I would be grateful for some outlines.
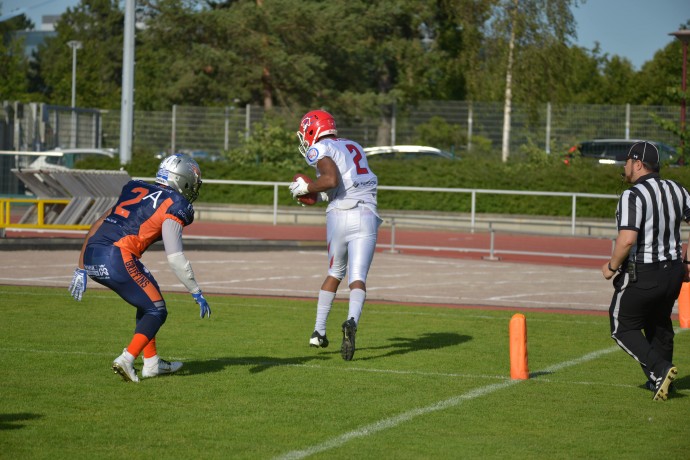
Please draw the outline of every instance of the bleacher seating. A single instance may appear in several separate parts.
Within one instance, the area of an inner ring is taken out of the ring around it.
[[[47,170],[13,169],[13,172],[37,198],[66,198],[71,200],[67,205],[57,204],[46,206],[44,220],[45,224],[54,225],[89,225],[96,221],[107,209],[115,204],[124,184],[129,181],[130,177],[126,171],[78,170]],[[29,223],[36,222],[37,206],[31,206],[22,217],[19,223]]]

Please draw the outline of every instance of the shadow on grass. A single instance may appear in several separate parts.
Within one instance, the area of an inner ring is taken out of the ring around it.
[[[15,414],[0,414],[0,430],[11,430],[23,428],[25,427],[25,424],[19,422],[38,419],[44,417],[40,414],[28,413],[17,413]]]
[[[363,357],[357,360],[367,360],[399,355],[417,351],[437,349],[456,345],[467,342],[473,338],[471,336],[456,334],[458,333],[437,332],[435,333],[426,333],[416,338],[396,337],[388,339],[392,343],[389,345],[374,347],[369,347],[357,348],[357,351],[386,350],[390,351],[379,355]]]
[[[219,372],[230,366],[249,366],[249,373],[258,373],[274,367],[307,365],[309,362],[317,360],[326,360],[329,358],[318,356],[309,356],[285,358],[280,358],[268,356],[258,356],[256,357],[226,358],[218,358],[209,360],[185,362],[182,370],[177,374],[184,375],[201,374]]]
[[[670,391],[669,398],[681,398],[688,397],[684,394],[679,393],[679,390],[686,390],[690,389],[690,375],[686,375],[680,378],[676,378],[673,383],[673,389]]]
[[[674,384],[677,389],[690,389],[690,375],[685,375],[685,376],[678,378],[674,379]]]

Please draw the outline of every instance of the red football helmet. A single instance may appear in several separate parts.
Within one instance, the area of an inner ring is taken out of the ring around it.
[[[300,124],[300,128],[297,134],[300,142],[299,149],[302,155],[306,157],[306,153],[309,148],[322,137],[329,135],[337,135],[337,130],[335,121],[332,115],[325,111],[321,110],[315,110],[309,112],[303,116]]]

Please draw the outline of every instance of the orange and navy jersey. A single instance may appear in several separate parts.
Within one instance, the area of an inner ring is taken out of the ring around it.
[[[89,240],[89,245],[94,245],[116,246],[129,251],[139,258],[150,245],[161,239],[163,222],[167,219],[173,219],[183,227],[191,224],[194,219],[194,210],[192,204],[179,193],[167,187],[157,184],[151,184],[141,181],[132,180],[125,185],[118,200],[97,231]]]

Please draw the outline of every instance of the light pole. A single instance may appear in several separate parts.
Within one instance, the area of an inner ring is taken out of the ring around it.
[[[685,157],[684,144],[684,138],[686,119],[686,90],[687,60],[688,44],[690,41],[690,30],[686,29],[682,29],[669,34],[674,36],[682,42],[682,69],[681,92],[682,90],[681,99],[681,116],[680,120],[681,140],[681,149],[683,150],[683,154]]]
[[[67,44],[72,50],[72,78],[71,101],[71,147],[76,149],[76,113],[75,109],[76,103],[76,72],[77,54],[77,50],[82,48],[82,42],[74,40],[67,42]]]
[[[72,84],[71,103],[71,107],[74,108],[76,104],[76,72],[77,54],[77,50],[82,49],[82,42],[74,40],[67,42],[67,44],[72,50]]]

